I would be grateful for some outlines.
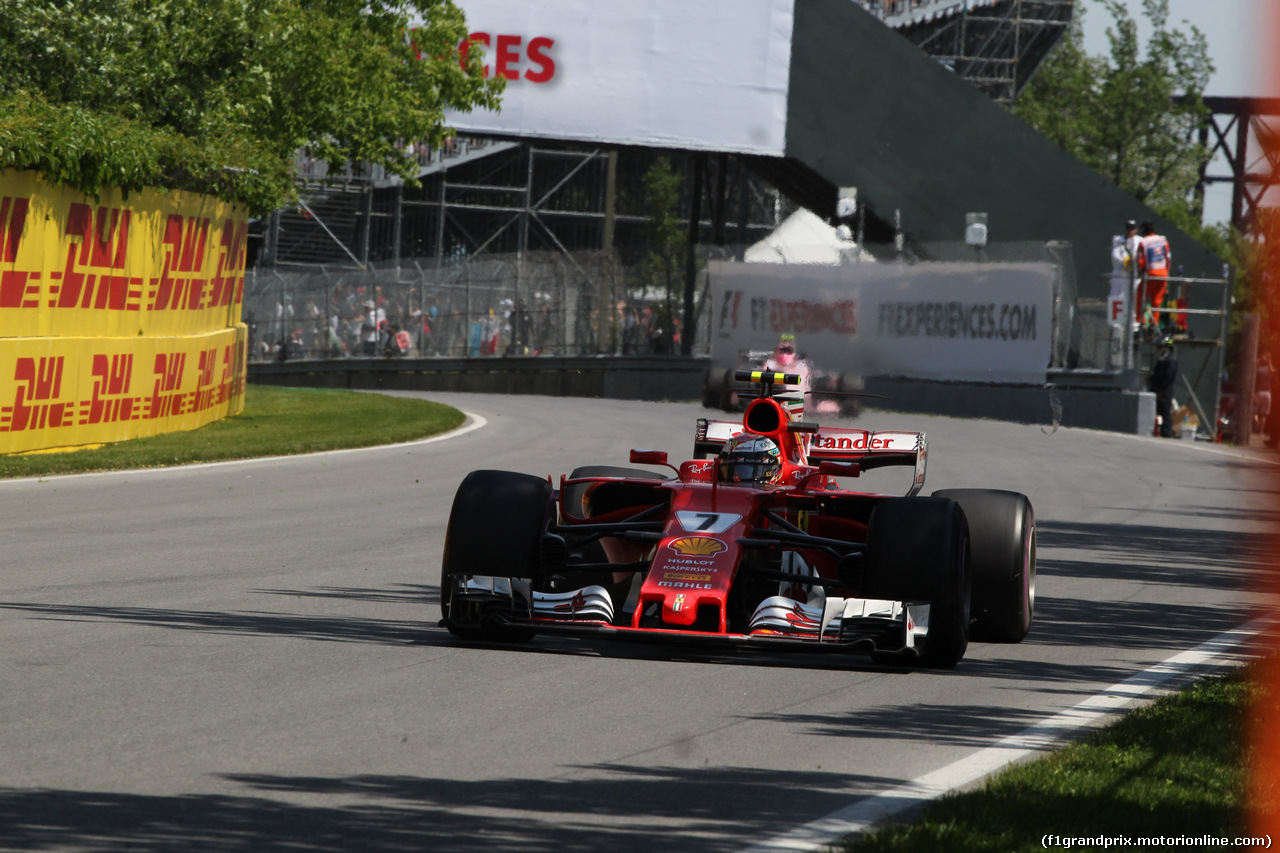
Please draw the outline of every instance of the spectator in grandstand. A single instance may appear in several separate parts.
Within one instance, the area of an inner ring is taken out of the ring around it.
[[[329,317],[326,324],[326,358],[340,358],[347,357],[349,353],[347,347],[344,343],[340,334],[340,320],[336,314]]]
[[[553,340],[554,318],[552,307],[550,303],[545,302],[538,308],[538,319],[534,327],[534,336],[535,354],[545,354],[549,346]]]
[[[295,359],[307,358],[308,353],[303,331],[301,328],[295,328],[292,332],[287,343],[288,353],[288,358]]]
[[[389,356],[393,354],[394,344],[394,334],[397,330],[393,327],[384,319],[379,322],[378,331],[377,351],[380,355]]]
[[[528,355],[529,331],[532,325],[532,318],[522,299],[516,299],[513,305],[508,305],[505,328],[509,331],[509,340],[505,351],[505,355]],[[510,303],[508,299],[503,303]]]
[[[484,355],[494,355],[498,349],[502,323],[501,319],[491,307],[481,322],[481,332],[479,354]]]
[[[664,317],[659,314],[652,314],[649,329],[649,338],[650,350],[656,354],[668,354],[671,350],[671,339],[668,335],[663,324]],[[650,309],[645,309],[647,313]]]
[[[432,324],[436,322],[438,310],[434,305],[420,315],[420,334],[418,344],[419,354],[424,356],[433,353],[433,329]]]
[[[1139,255],[1139,264],[1144,280],[1144,305],[1149,304],[1152,309],[1150,323],[1159,328],[1161,320],[1160,307],[1163,303],[1166,292],[1171,256],[1168,240],[1163,236],[1156,233],[1152,222],[1144,221],[1141,228],[1141,251]]]
[[[649,351],[652,347],[652,341],[653,333],[652,328],[654,319],[652,309],[646,306],[640,313],[636,333],[636,338],[637,344],[636,351]]]
[[[381,331],[382,335],[380,343],[384,357],[400,357],[408,354],[412,347],[411,337],[408,331],[402,330],[398,324],[392,324],[384,321]]]
[[[634,306],[626,306],[622,312],[622,326],[621,333],[623,354],[630,354],[638,351],[639,316]]]
[[[261,356],[261,352],[257,347],[260,331],[254,310],[250,307],[246,305],[243,316],[247,329],[249,351]]]
[[[285,294],[281,301],[276,301],[274,312],[275,328],[272,336],[278,336],[277,346],[284,347],[288,338],[288,328],[292,323],[294,312],[291,295]]]
[[[380,331],[380,327],[386,322],[386,315],[384,310],[377,307],[373,299],[369,299],[364,302],[365,312],[361,321],[361,334],[362,354],[374,357],[377,353]]]

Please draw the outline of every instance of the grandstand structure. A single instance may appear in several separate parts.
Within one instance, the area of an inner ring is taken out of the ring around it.
[[[1072,19],[1074,0],[874,0],[865,5],[870,12],[933,58],[999,103],[1010,106],[1064,34]]]
[[[686,180],[677,215],[694,222],[689,243],[732,248],[733,255],[767,235],[798,205],[826,208],[787,164],[725,151],[711,156],[689,150],[574,144],[566,141],[467,136],[436,151],[417,146],[418,186],[412,188],[373,169],[351,166],[337,174],[300,154],[296,166],[300,190],[300,205],[278,211],[256,227],[251,260],[274,269],[359,268],[416,262],[440,265],[485,253],[536,251],[616,251],[623,265],[642,261],[648,246],[642,184],[645,171],[661,156]],[[1011,103],[1070,23],[1072,0],[869,0],[857,4],[939,63],[997,102]],[[881,257],[922,254],[919,239],[937,239],[939,235],[903,234],[887,204],[864,206],[854,224],[870,252]]]
[[[1088,410],[1109,410],[1132,428],[1150,421],[1140,397],[1141,364],[1119,369],[1080,318],[1107,300],[1111,242],[1126,220],[1148,220],[1169,239],[1177,273],[1204,283],[1189,296],[1190,339],[1178,352],[1192,396],[1208,416],[1217,397],[1223,350],[1224,264],[1194,239],[1045,138],[1006,109],[1071,21],[1070,1],[1033,0],[738,0],[731,7],[668,0],[547,0],[514,13],[509,0],[459,0],[489,69],[509,78],[501,113],[448,114],[459,135],[444,151],[414,150],[420,167],[415,187],[359,167],[330,175],[323,165],[300,159],[301,202],[261,221],[246,282],[245,312],[255,359],[275,361],[367,354],[360,313],[375,300],[391,326],[414,329],[417,374],[439,373],[445,388],[458,370],[490,376],[482,356],[596,357],[710,353],[709,261],[740,258],[800,207],[852,237],[858,248],[841,257],[897,261],[982,259],[963,243],[970,220],[988,223],[987,261],[1026,261],[1000,249],[1027,246],[1060,258],[1066,280],[1050,313],[1055,355],[1044,381],[1107,401],[1073,408],[1086,427]],[[663,158],[682,179],[675,204],[658,217],[685,237],[657,247],[645,175]],[[1043,408],[1043,384],[1016,393],[1024,412]],[[969,409],[973,385],[938,410]],[[936,398],[940,385],[904,391],[906,399]],[[550,362],[533,358],[530,369],[553,370]],[[1109,329],[1099,310],[1094,327]]]
[[[1104,299],[1112,238],[1127,220],[1150,220],[1170,241],[1175,262],[1187,276],[1221,279],[1223,262],[1176,227],[1040,135],[999,102],[1015,95],[1070,21],[1071,3],[1028,0],[923,0],[877,3],[866,0],[741,0],[731,15],[720,5],[648,0],[603,4],[577,0],[547,0],[514,16],[507,0],[461,0],[476,35],[492,41],[491,68],[509,75],[502,112],[449,115],[460,137],[449,151],[417,151],[422,172],[415,188],[365,170],[329,176],[316,164],[302,163],[302,203],[264,220],[256,253],[257,317],[275,312],[285,332],[287,276],[353,271],[397,280],[405,303],[427,310],[427,294],[467,291],[439,309],[471,325],[512,313],[503,303],[542,297],[563,319],[545,338],[564,355],[626,351],[617,330],[626,312],[648,307],[683,325],[680,346],[686,352],[706,344],[702,270],[706,259],[737,257],[800,206],[832,224],[844,223],[866,251],[880,259],[938,260],[935,247],[962,242],[970,213],[986,214],[991,241],[1071,247],[1080,298]],[[637,275],[654,250],[644,175],[661,157],[684,179],[673,217],[684,226],[684,258],[669,258],[665,295]],[[524,42],[550,43],[555,77],[545,84],[521,78]],[[472,331],[460,325],[453,334],[457,355],[474,351]],[[1199,338],[1217,340],[1216,322],[1193,317]],[[528,267],[543,264],[538,285]],[[511,276],[504,293],[495,276]]]
[[[647,250],[650,218],[644,186],[645,174],[662,158],[678,176],[701,174],[700,181],[685,180],[674,213],[687,224],[691,210],[698,209],[695,243],[732,247],[733,254],[768,235],[794,207],[779,189],[751,170],[748,161],[725,153],[712,156],[684,151],[463,137],[442,150],[422,150],[416,187],[372,171],[349,170],[330,176],[321,162],[299,170],[300,204],[277,212],[261,223],[260,262],[280,269],[397,267],[417,261],[436,267],[487,254],[551,251],[569,256],[578,251],[614,251],[624,266],[641,262]]]

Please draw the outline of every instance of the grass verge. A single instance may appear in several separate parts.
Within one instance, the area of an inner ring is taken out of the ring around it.
[[[1257,667],[1248,667],[1228,675],[1209,679],[1137,709],[1103,730],[1041,759],[1005,770],[974,791],[946,796],[929,806],[916,823],[889,827],[839,848],[845,853],[882,853],[904,851],[1041,851],[1046,834],[1064,838],[1206,836],[1234,838],[1248,835],[1246,807],[1248,715],[1256,691],[1264,690],[1252,676]],[[1076,845],[1072,849],[1103,849],[1103,845]]]
[[[424,400],[328,389],[301,389],[248,385],[244,410],[239,414],[193,430],[136,439],[87,450],[0,457],[0,477],[23,477],[135,468],[147,468],[265,456],[287,455],[415,440],[458,427],[465,416],[454,408]]]

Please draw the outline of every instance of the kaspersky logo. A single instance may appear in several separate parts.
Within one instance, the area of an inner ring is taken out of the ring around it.
[[[708,557],[718,554],[727,550],[727,546],[719,540],[709,537],[693,536],[672,540],[668,546],[681,555],[693,557]]]

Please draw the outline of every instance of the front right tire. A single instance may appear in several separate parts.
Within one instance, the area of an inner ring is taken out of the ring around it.
[[[926,601],[930,603],[929,626],[919,661],[923,665],[936,668],[952,668],[964,657],[969,641],[971,578],[969,568],[969,532],[964,512],[955,501],[944,497],[887,498],[878,503],[870,516],[864,558],[863,582],[859,593],[861,597],[899,601]]]

